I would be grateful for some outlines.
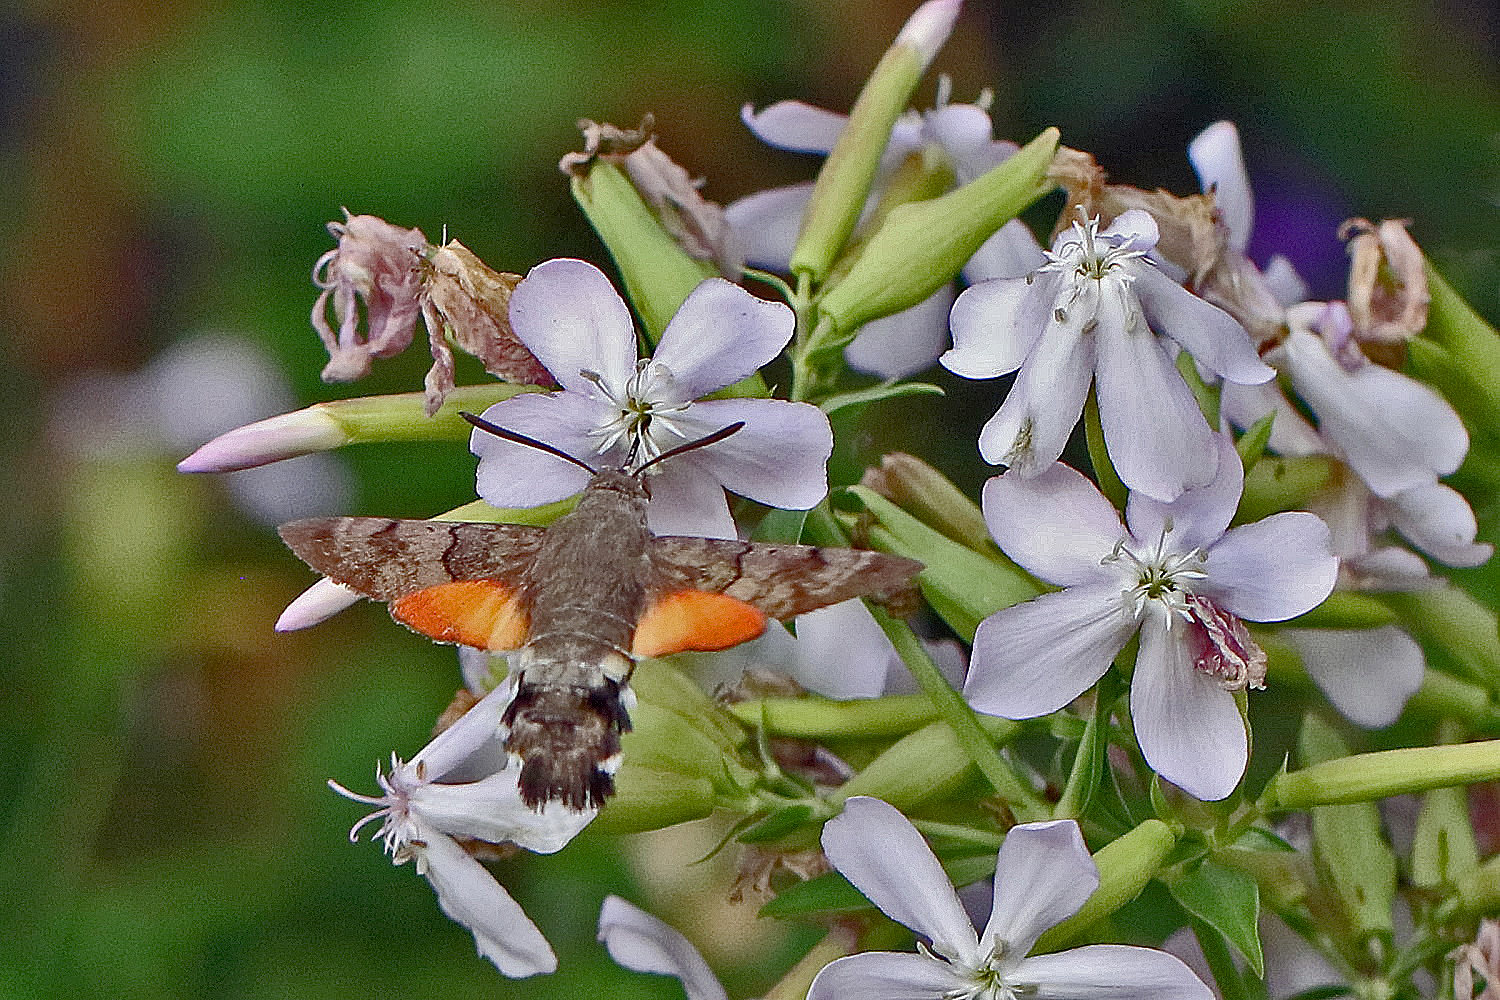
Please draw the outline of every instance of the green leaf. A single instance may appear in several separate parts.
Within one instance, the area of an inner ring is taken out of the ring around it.
[[[798,804],[777,811],[741,831],[738,838],[741,842],[756,843],[776,840],[808,824],[814,817],[814,810],[808,805]]]
[[[1114,700],[1112,691],[1119,683],[1117,674],[1110,672],[1101,680],[1093,713],[1088,720],[1083,736],[1078,745],[1066,786],[1053,811],[1054,819],[1080,818],[1086,813],[1107,767],[1108,735],[1108,723]]]
[[[862,389],[838,393],[823,400],[818,406],[829,416],[845,408],[866,406],[872,403],[889,399],[920,395],[945,395],[944,390],[940,387],[929,383],[915,382],[884,382]]]
[[[1256,422],[1240,437],[1235,446],[1247,474],[1252,470],[1261,458],[1267,445],[1273,428],[1275,412],[1267,414]]]
[[[1260,909],[1259,891],[1254,879],[1244,872],[1218,864],[1211,859],[1206,859],[1192,872],[1167,884],[1168,890],[1183,908],[1222,935],[1246,960],[1257,977],[1264,978],[1264,958],[1258,934],[1258,920]]]
[[[874,905],[842,875],[834,871],[794,885],[782,891],[759,911],[758,916],[784,918],[816,914],[847,914],[873,909]],[[962,887],[994,874],[997,855],[993,851],[983,854],[967,854],[950,857],[939,856],[939,860],[953,884]]]

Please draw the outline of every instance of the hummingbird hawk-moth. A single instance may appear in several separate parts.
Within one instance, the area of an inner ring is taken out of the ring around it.
[[[506,749],[521,760],[521,798],[535,810],[554,800],[575,811],[600,805],[613,791],[622,733],[631,727],[622,696],[636,658],[725,649],[763,634],[769,618],[784,619],[855,597],[892,598],[907,590],[920,562],[870,551],[682,536],[653,536],[646,523],[648,488],[642,469],[596,471],[572,511],[546,527],[357,517],[312,518],[284,524],[279,533],[295,553],[317,571],[367,597],[387,602],[395,620],[435,640],[493,651],[520,650],[511,660],[518,689],[501,722]],[[569,455],[466,414],[478,427],[584,465]],[[734,425],[657,457],[656,461],[722,440],[741,426]]]

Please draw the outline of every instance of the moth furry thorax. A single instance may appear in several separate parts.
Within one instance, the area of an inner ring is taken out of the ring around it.
[[[388,602],[395,619],[432,639],[494,651],[511,651],[517,694],[501,720],[507,751],[521,762],[520,790],[524,801],[535,810],[554,800],[576,811],[599,806],[613,793],[623,734],[630,729],[628,681],[637,657],[724,649],[762,634],[769,618],[785,618],[857,596],[891,597],[904,591],[921,565],[911,559],[868,551],[651,534],[646,523],[647,489],[640,475],[610,470],[595,473],[572,511],[547,527],[368,518],[318,518],[292,522],[280,528],[284,541],[314,569],[368,597]]]

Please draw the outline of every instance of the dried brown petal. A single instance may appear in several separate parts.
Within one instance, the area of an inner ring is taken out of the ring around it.
[[[1429,297],[1423,253],[1406,230],[1407,221],[1386,219],[1377,226],[1362,218],[1344,221],[1339,231],[1340,238],[1347,240],[1351,260],[1348,290],[1348,305],[1356,339],[1391,344],[1400,343],[1420,333],[1426,326]]]
[[[584,147],[583,151],[566,153],[559,162],[559,170],[571,176],[583,176],[596,160],[618,161],[638,149],[651,140],[655,119],[649,113],[644,115],[638,128],[629,130],[607,123],[601,123],[582,118],[577,123],[584,136]]]
[[[426,377],[426,409],[429,416],[437,410],[454,384],[454,360],[450,344],[479,359],[488,372],[506,381],[552,386],[556,381],[512,331],[508,317],[510,295],[521,279],[520,275],[494,271],[455,239],[429,252],[423,263],[421,305],[434,362]]]

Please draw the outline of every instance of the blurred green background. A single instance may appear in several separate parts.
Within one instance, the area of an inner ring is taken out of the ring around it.
[[[469,934],[443,920],[423,879],[342,836],[361,811],[324,788],[326,777],[368,792],[375,761],[417,750],[457,683],[453,654],[395,627],[380,608],[361,606],[308,633],[273,635],[271,622],[313,577],[276,543],[270,521],[312,512],[426,516],[472,498],[472,462],[460,446],[366,448],[264,479],[179,477],[172,463],[227,426],[323,398],[416,389],[428,362],[419,346],[356,387],[319,384],[323,353],[308,324],[311,263],[332,245],[323,227],[343,207],[461,239],[495,268],[516,271],[560,254],[607,260],[570,200],[555,161],[577,145],[577,117],[631,124],[653,111],[664,147],[720,201],[811,176],[810,161],[762,148],[739,124],[740,105],[796,97],[844,111],[911,4],[789,0],[358,3],[342,8],[277,0],[57,2],[0,10],[0,176],[4,182],[3,494],[12,506],[0,535],[5,697],[0,699],[1,997],[565,997],[591,987],[622,997],[681,995],[675,982],[618,971],[591,940],[600,899],[617,891],[684,927],[741,997],[763,991],[812,929],[754,928],[753,906],[724,903],[725,869],[696,862],[722,833],[712,822],[623,841],[585,834],[559,857],[516,860],[496,870],[553,942],[563,965],[557,976],[510,983],[474,955]],[[1346,215],[1410,217],[1414,235],[1492,321],[1500,311],[1500,117],[1496,8],[1483,2],[1163,3],[1011,6],[972,1],[935,69],[952,74],[956,101],[993,87],[997,135],[1024,139],[1052,123],[1126,183],[1194,191],[1184,145],[1204,124],[1228,116],[1240,124],[1261,208],[1254,253],[1287,252],[1325,296],[1338,294],[1345,263],[1332,229]],[[939,378],[956,398],[919,405],[868,447],[903,446],[931,455],[932,426],[948,444],[939,457],[970,486],[987,474],[973,454],[974,429],[992,411],[994,389]]]

